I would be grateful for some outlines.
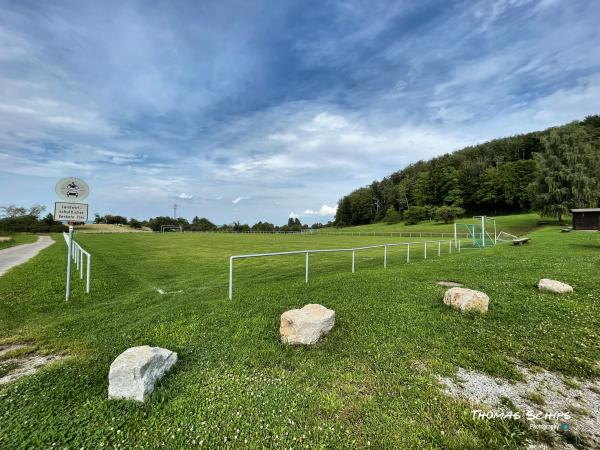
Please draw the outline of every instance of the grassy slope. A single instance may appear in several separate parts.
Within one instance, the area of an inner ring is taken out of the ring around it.
[[[380,232],[403,231],[444,232],[453,232],[453,224],[445,224],[426,221],[415,225],[405,225],[404,223],[394,224],[379,223],[375,224],[350,227],[340,229],[340,231],[376,231]],[[540,227],[537,224],[542,220],[538,214],[531,213],[505,216],[497,216],[496,218],[498,231],[503,231],[518,235],[525,234]],[[457,222],[466,223],[475,223],[476,221],[470,218],[457,219]],[[545,218],[544,222],[549,222]]]
[[[31,243],[35,242],[37,240],[37,236],[33,234],[4,234],[0,233],[0,236],[5,237],[10,237],[12,240],[5,242],[0,242],[0,250],[18,245],[24,244]]]
[[[84,235],[79,239],[94,255],[93,293],[85,298],[81,281],[75,282],[75,302],[64,303],[64,245],[53,245],[34,260],[0,277],[0,337],[13,341],[31,340],[42,349],[69,353],[73,358],[11,385],[0,388],[0,448],[50,446],[54,443],[70,447],[109,445],[184,448],[201,442],[211,448],[228,442],[234,446],[381,447],[507,448],[523,446],[527,431],[522,423],[504,420],[472,421],[469,406],[446,397],[434,379],[437,374],[450,374],[459,366],[515,378],[510,359],[515,358],[570,375],[593,376],[600,353],[597,332],[600,321],[600,300],[597,294],[597,268],[600,261],[600,235],[588,233],[561,234],[554,228],[533,233],[532,245],[520,247],[506,245],[405,264],[401,250],[390,250],[388,270],[381,269],[381,251],[368,251],[357,256],[357,273],[350,274],[349,255],[312,258],[310,285],[303,285],[303,256],[238,263],[233,301],[226,300],[228,256],[237,253],[313,247],[319,248],[383,242],[388,239],[326,236],[293,236],[174,234]],[[127,347],[145,344],[162,346],[178,352],[180,360],[172,373],[165,378],[145,406],[106,400],[109,363]],[[278,342],[279,314],[314,301],[336,310],[336,328],[314,348],[287,348]],[[443,289],[434,284],[437,279],[453,279],[489,293],[492,308],[486,316],[460,315],[441,304]],[[540,277],[555,277],[575,286],[576,292],[564,297],[539,294],[534,285]],[[158,295],[154,286],[170,291],[185,290],[179,294]]]

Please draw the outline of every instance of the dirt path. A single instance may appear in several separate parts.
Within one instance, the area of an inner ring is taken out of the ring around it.
[[[29,244],[25,244],[12,247],[6,249],[0,250],[0,277],[2,275],[12,268],[25,262],[37,255],[42,250],[53,244],[54,242],[52,238],[48,236],[39,236],[37,242]]]

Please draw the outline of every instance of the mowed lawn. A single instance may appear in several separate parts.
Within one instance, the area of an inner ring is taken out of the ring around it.
[[[418,232],[449,233],[453,232],[454,227],[454,223],[446,224],[441,222],[427,221],[423,221],[413,225],[407,225],[403,222],[396,224],[388,224],[384,222],[366,225],[341,228],[338,231],[350,232],[355,231],[378,232]],[[498,231],[502,230],[506,232],[518,235],[526,234],[538,228],[540,223],[549,224],[555,224],[556,220],[542,219],[537,213],[528,213],[526,214],[520,214],[495,217]],[[461,223],[481,223],[476,219],[467,217],[457,219],[456,222]],[[486,226],[491,235],[492,222],[488,222]],[[465,232],[465,228],[459,228],[459,231]]]
[[[599,376],[600,295],[599,291],[600,237],[598,233],[561,233],[554,227],[532,233],[532,244],[520,247],[504,244],[486,250],[466,250],[448,255],[445,246],[442,257],[411,250],[411,264],[406,264],[404,248],[389,249],[388,268],[383,270],[383,249],[370,250],[356,254],[356,273],[351,273],[351,255],[311,255],[309,285],[304,285],[304,255],[236,262],[234,300],[227,300],[228,258],[234,254],[314,248],[336,248],[407,240],[378,237],[208,234],[143,234],[79,235],[80,243],[93,254],[92,294],[83,294],[83,281],[75,280],[73,302],[64,302],[65,245],[61,237],[38,257],[0,277],[0,338],[4,342],[28,342],[40,351],[69,355],[68,359],[49,366],[34,375],[0,387],[0,448],[99,448],[103,447],[142,448],[236,447],[241,448],[522,448],[531,433],[524,422],[509,420],[473,420],[469,404],[447,397],[436,377],[453,375],[458,366],[516,380],[514,359],[573,377]],[[107,400],[108,369],[113,359],[128,347],[147,344],[177,351],[180,360],[145,404]],[[331,333],[313,348],[288,348],[279,342],[279,317],[283,311],[316,302],[336,310],[336,324]],[[442,305],[443,290],[435,280],[453,280],[486,292],[491,300],[488,315],[460,314]],[[575,286],[574,294],[559,296],[539,293],[535,285],[542,276],[558,279]]]

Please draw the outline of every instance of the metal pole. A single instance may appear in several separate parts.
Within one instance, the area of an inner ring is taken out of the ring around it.
[[[352,273],[355,273],[355,250],[353,250],[352,253]]]
[[[497,232],[496,223],[496,219],[493,219],[494,227],[494,245],[498,244],[497,243]]]
[[[455,247],[457,247],[458,246],[457,241],[457,225],[458,224],[454,223],[454,235]]]
[[[384,245],[384,268],[387,268],[387,245]]]
[[[438,241],[438,257],[442,256],[441,255],[441,241]]]
[[[232,287],[233,279],[233,257],[230,257],[230,261],[229,278],[229,299],[232,300],[232,295],[233,285]]]
[[[427,257],[427,243],[425,240],[424,245],[424,259],[428,258]]]
[[[70,283],[71,279],[70,275],[71,273],[72,253],[73,231],[73,225],[69,223],[69,237],[67,261],[66,287],[66,301],[68,301],[70,297],[70,289],[71,291]]]
[[[80,266],[80,279],[83,279],[83,255],[81,247],[79,247],[79,252]]]
[[[87,257],[86,276],[86,293],[89,293],[90,291],[90,285],[91,265],[91,254],[88,254]]]
[[[306,261],[305,268],[305,283],[308,283],[309,271],[309,254],[310,253],[306,252],[306,256],[305,261]]]
[[[485,216],[482,216],[481,221],[481,226],[482,242],[482,246],[484,249],[485,245]]]
[[[410,244],[407,244],[407,263],[410,262]]]

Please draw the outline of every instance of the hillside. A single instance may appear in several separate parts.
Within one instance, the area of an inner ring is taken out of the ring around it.
[[[493,140],[476,146],[469,147],[425,161],[416,162],[370,185],[358,189],[340,199],[335,221],[336,225],[341,226],[369,224],[381,221],[389,214],[397,221],[405,217],[407,212],[411,209],[416,221],[431,217],[433,208],[444,206],[457,209],[459,215],[487,214],[491,215],[527,212],[533,210],[541,211],[548,215],[558,216],[567,214],[570,207],[581,206],[595,206],[599,199],[597,173],[586,174],[590,179],[581,180],[582,168],[591,167],[589,153],[600,159],[600,116],[591,116],[580,122],[575,122],[542,131]],[[564,183],[556,192],[551,192],[552,183],[547,187],[539,176],[544,171],[544,177],[566,173]],[[569,161],[554,164],[556,155],[560,158],[567,148],[573,150],[575,155],[573,167],[566,167]],[[584,186],[581,194],[571,198],[563,192],[570,192],[573,185]]]

